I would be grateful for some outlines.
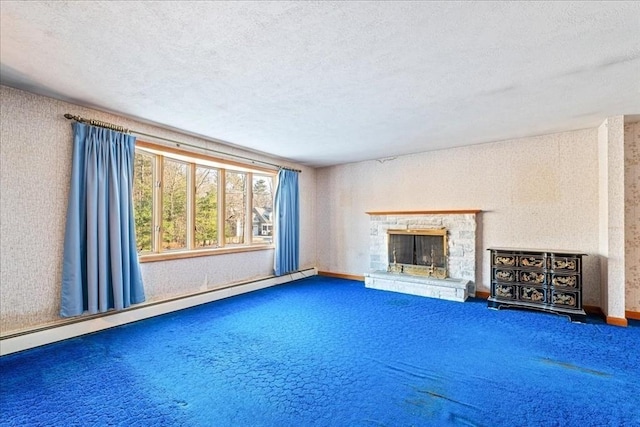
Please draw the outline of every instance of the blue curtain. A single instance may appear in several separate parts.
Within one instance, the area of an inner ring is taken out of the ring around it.
[[[299,266],[299,205],[298,172],[281,169],[278,174],[278,183],[275,196],[275,205],[274,209],[276,225],[275,255],[274,264],[274,272],[277,277],[298,270]]]
[[[61,303],[60,316],[65,317],[76,316],[86,312],[91,314],[114,309],[122,309],[145,300],[136,247],[132,195],[135,137],[111,130],[73,122],[74,139],[72,171],[64,246]]]

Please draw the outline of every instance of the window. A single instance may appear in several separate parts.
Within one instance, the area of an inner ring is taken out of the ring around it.
[[[179,258],[233,251],[252,250],[271,247],[273,228],[272,223],[274,172],[184,151],[138,141],[134,160],[135,174],[133,190],[137,245],[141,261]]]
[[[225,242],[232,244],[243,244],[245,239],[245,232],[247,197],[246,174],[242,173],[226,171],[225,213]]]
[[[218,243],[218,170],[210,167],[196,166],[196,180],[195,195],[196,199],[195,214],[195,246],[198,248],[217,247]]]
[[[273,179],[269,176],[254,174],[252,185],[253,188],[252,193],[253,197],[252,212],[253,216],[252,233],[254,242],[272,243],[273,239],[272,237],[273,229],[272,223],[274,192],[273,191]]]
[[[163,158],[162,191],[162,250],[170,250],[183,249],[187,247],[187,171],[188,165],[185,163],[174,161],[166,157]]]
[[[137,248],[139,252],[148,252],[152,250],[153,246],[153,226],[152,228],[153,204],[154,160],[154,156],[141,152],[136,152],[134,163],[134,177],[133,192],[135,219],[136,235]]]

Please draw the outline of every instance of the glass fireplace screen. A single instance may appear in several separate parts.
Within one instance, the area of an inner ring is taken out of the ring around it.
[[[447,277],[447,234],[446,229],[419,229],[415,230],[388,230],[388,253],[389,271],[410,274],[431,276],[441,278]]]

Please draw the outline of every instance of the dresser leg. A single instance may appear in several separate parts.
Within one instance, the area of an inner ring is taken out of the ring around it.
[[[578,323],[586,323],[587,315],[586,317],[586,314],[575,313],[577,314],[571,313],[573,314],[569,314],[569,315],[571,322]]]
[[[489,309],[498,310],[499,310],[502,304],[498,303],[494,301],[488,300],[487,302],[487,306]]]

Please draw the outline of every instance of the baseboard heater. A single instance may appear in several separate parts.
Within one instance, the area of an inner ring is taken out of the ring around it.
[[[318,274],[316,267],[289,273],[280,277],[272,276],[266,278],[232,284],[223,288],[219,288],[160,301],[145,303],[134,306],[124,310],[96,315],[80,317],[41,327],[10,334],[0,338],[0,356],[6,355],[36,347],[88,334],[180,310],[226,298],[312,276]]]

